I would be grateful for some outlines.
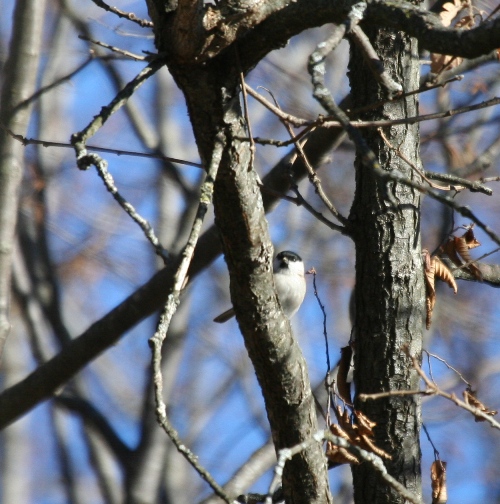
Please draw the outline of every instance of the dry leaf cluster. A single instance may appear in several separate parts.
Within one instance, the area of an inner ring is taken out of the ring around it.
[[[377,425],[360,411],[354,410],[353,415],[353,422],[346,407],[342,413],[340,406],[337,406],[335,412],[338,420],[338,424],[331,424],[329,428],[332,434],[347,440],[350,443],[364,450],[375,454],[383,458],[388,459],[392,458],[389,454],[374,444],[372,440],[374,436],[373,428]],[[361,461],[346,449],[338,446],[328,440],[326,448],[326,455],[331,466],[348,463],[349,464],[357,464]]]
[[[469,250],[481,246],[480,242],[475,238],[473,230],[474,225],[466,226],[466,231],[461,237],[453,236],[441,247],[441,252],[447,255],[455,265],[466,270],[478,280],[482,281],[483,277],[481,272],[474,262],[470,255]]]
[[[439,15],[443,26],[449,27],[463,9],[468,9],[468,14],[460,18],[454,23],[454,28],[469,29],[473,27],[475,23],[474,15],[471,15],[472,8],[469,2],[465,2],[461,0],[454,0],[444,4]],[[461,64],[464,59],[457,57],[435,53],[431,53],[431,72],[437,74],[447,70],[453,69]]]
[[[445,504],[447,501],[446,472],[446,467],[447,463],[438,459],[439,460],[435,460],[431,466],[431,476],[432,498],[432,504]]]
[[[481,245],[479,241],[475,238],[472,225],[465,227],[466,231],[462,236],[452,236],[439,250],[441,254],[445,254],[457,267],[465,269],[477,279],[481,281],[483,277],[479,268],[474,262],[470,255],[469,250],[477,247]],[[451,271],[441,260],[438,256],[431,256],[427,249],[422,249],[426,286],[426,328],[429,329],[432,321],[432,315],[436,301],[435,279],[437,278],[445,282],[457,293],[457,285],[454,277]]]
[[[498,411],[487,408],[482,402],[478,400],[476,396],[476,392],[469,388],[463,392],[464,401],[469,405],[474,407],[478,409],[482,412],[487,415],[492,416],[497,415]],[[486,420],[482,417],[475,414],[475,422],[482,422]]]
[[[457,285],[453,275],[446,265],[442,262],[438,256],[431,257],[427,249],[423,249],[424,261],[424,266],[426,285],[426,328],[429,329],[431,325],[433,311],[436,301],[435,279],[436,277],[447,283],[453,289],[455,294],[457,291]]]

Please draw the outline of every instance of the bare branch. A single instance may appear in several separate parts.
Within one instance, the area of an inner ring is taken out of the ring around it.
[[[156,409],[158,421],[179,451],[200,475],[225,502],[231,504],[232,500],[204,467],[199,463],[198,458],[180,440],[178,434],[169,421],[166,412],[166,406],[162,396],[163,386],[163,381],[161,365],[162,347],[165,338],[172,318],[180,301],[179,296],[186,283],[186,275],[196,247],[205,215],[212,201],[214,184],[225,144],[221,133],[216,139],[211,162],[207,172],[206,178],[201,188],[200,201],[197,214],[187,243],[183,251],[181,260],[175,274],[172,289],[169,294],[156,331],[149,341],[152,351]]]
[[[127,19],[137,24],[142,27],[153,27],[153,23],[148,20],[144,20],[139,18],[133,13],[126,12],[114,7],[107,4],[102,0],[92,0],[96,5],[107,11],[115,14],[119,17]]]
[[[386,91],[389,98],[391,100],[399,95],[403,92],[402,86],[391,78],[373,47],[370,41],[363,31],[360,26],[353,26],[349,34],[350,37],[356,44],[360,48],[366,62],[375,77]]]
[[[164,61],[159,58],[150,63],[131,81],[118,93],[108,106],[102,107],[101,112],[81,131],[72,135],[71,142],[75,150],[78,165],[80,169],[85,170],[93,163],[91,159],[86,159],[87,152],[86,149],[86,142],[99,130],[112,114],[119,110],[139,87],[150,77],[164,65]]]
[[[11,40],[8,58],[2,70],[4,76],[0,101],[0,121],[6,128],[20,131],[24,134],[28,126],[31,111],[25,107],[17,108],[28,96],[32,95],[35,89],[40,54],[44,21],[45,1],[27,0],[15,3]],[[20,184],[23,172],[23,151],[20,145],[8,136],[2,128],[0,132],[0,214],[1,218],[0,229],[0,359],[10,328],[10,296],[12,257],[17,216]]]
[[[115,154],[119,156],[124,155],[124,156],[141,157],[161,160],[183,165],[203,168],[202,164],[170,157],[157,153],[146,153],[110,148],[91,145],[86,145],[86,148],[91,151],[110,153]],[[10,130],[0,123],[0,127],[15,139],[22,143],[24,146],[29,145],[39,145],[44,147],[73,148],[73,144],[34,139],[29,139]]]

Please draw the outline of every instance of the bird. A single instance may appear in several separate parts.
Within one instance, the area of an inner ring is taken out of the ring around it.
[[[306,286],[304,264],[303,260],[297,253],[290,251],[283,251],[277,254],[273,262],[273,270],[276,289],[281,306],[285,314],[290,318],[298,311],[304,299],[306,291]],[[214,322],[223,323],[235,316],[234,307],[215,317]]]

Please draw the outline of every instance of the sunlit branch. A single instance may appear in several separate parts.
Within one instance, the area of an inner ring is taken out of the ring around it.
[[[95,4],[103,9],[116,15],[121,18],[127,19],[137,24],[142,27],[148,27],[153,28],[153,23],[149,20],[144,20],[139,18],[133,13],[123,11],[115,7],[108,5],[104,1],[100,0],[92,0]]]
[[[495,233],[489,226],[484,223],[466,206],[461,206],[454,201],[450,196],[443,195],[432,189],[407,178],[400,172],[394,170],[390,171],[383,170],[378,166],[375,170],[379,177],[386,180],[391,180],[406,185],[415,189],[448,206],[464,217],[471,220],[475,223],[496,243],[500,245],[500,236]]]
[[[221,486],[216,482],[210,474],[199,462],[197,456],[182,443],[177,432],[171,424],[167,416],[165,403],[163,399],[163,379],[161,365],[162,346],[166,336],[172,318],[180,302],[179,296],[187,281],[187,272],[191,262],[201,230],[202,223],[209,206],[212,202],[214,185],[225,143],[224,135],[220,132],[216,137],[212,157],[205,180],[202,185],[199,206],[187,243],[183,250],[178,268],[173,279],[173,284],[163,311],[155,334],[150,338],[149,343],[152,350],[153,379],[155,391],[156,412],[159,423],[179,451],[199,474],[224,501],[230,504],[232,501]]]
[[[135,54],[117,47],[111,45],[101,41],[93,39],[84,35],[79,35],[78,37],[79,39],[87,41],[121,55],[136,61],[148,61],[152,59],[151,56],[143,56]]]
[[[345,217],[341,215],[325,193],[321,185],[321,181],[316,172],[310,163],[306,155],[300,142],[296,140],[294,143],[297,151],[303,162],[308,174],[308,178],[315,188],[317,194],[333,216],[339,220],[345,227],[348,221]],[[290,125],[286,121],[282,121],[290,136],[292,139],[294,136],[293,131]],[[274,96],[270,93],[275,101],[276,106],[280,109],[279,105]],[[298,196],[298,187],[295,192]]]
[[[203,168],[203,164],[166,156],[156,153],[145,153],[98,146],[90,145],[86,145],[87,149],[92,151],[110,153],[120,156],[142,157],[146,158],[157,159],[183,165],[199,168]],[[0,123],[0,127],[15,139],[17,140],[25,146],[30,145],[39,145],[46,148],[50,147],[65,148],[73,148],[73,144],[34,139],[30,139],[15,133],[8,129]]]
[[[413,366],[426,385],[426,389],[422,390],[405,391],[395,390],[373,394],[359,394],[358,399],[362,401],[375,400],[382,398],[394,396],[411,395],[429,395],[442,397],[454,403],[461,408],[473,414],[476,418],[480,417],[482,421],[486,421],[494,428],[500,430],[500,423],[480,409],[469,404],[459,399],[455,394],[446,392],[440,389],[434,382],[430,380],[420,366],[416,357],[409,355],[408,350],[405,349],[412,362]]]
[[[493,190],[483,185],[485,181],[483,180],[471,181],[451,174],[445,173],[441,173],[426,171],[424,171],[425,176],[430,179],[437,180],[450,183],[449,189],[459,191],[465,188],[469,189],[472,192],[480,192],[484,194],[489,196],[493,195]],[[500,179],[495,177],[495,180],[489,180],[489,182],[500,180]]]
[[[310,444],[324,440],[330,441],[335,445],[344,448],[357,457],[370,464],[378,473],[385,482],[399,493],[403,497],[413,504],[422,504],[422,501],[402,484],[389,474],[381,458],[374,453],[365,450],[353,444],[341,437],[337,436],[327,430],[317,432],[313,437],[291,448],[280,450],[278,454],[278,463],[275,468],[275,474],[270,486],[268,494],[265,502],[269,504],[272,502],[271,498],[279,483],[285,462],[294,456],[307,448]]]
[[[344,36],[347,30],[347,27],[345,23],[334,26],[332,33],[328,39],[318,44],[313,52],[309,57],[308,64],[308,71],[311,75],[313,86],[313,96],[322,106],[326,110],[328,114],[333,115],[333,112],[331,104],[333,99],[330,92],[324,83],[326,71],[325,64],[326,57],[336,48]],[[363,11],[362,9],[359,16],[353,19],[351,28],[360,21]]]
[[[87,153],[86,148],[86,142],[103,126],[110,116],[119,110],[139,87],[158,70],[164,66],[164,61],[159,58],[151,62],[133,79],[123,88],[107,106],[103,106],[99,114],[81,131],[72,135],[71,142],[75,150],[78,165],[81,169],[85,170],[92,164],[92,160],[86,158]]]
[[[89,153],[86,156],[96,168],[98,174],[102,180],[107,190],[125,211],[140,227],[148,240],[153,246],[157,255],[162,258],[165,266],[169,259],[169,254],[156,235],[153,228],[150,223],[137,212],[132,204],[125,199],[119,192],[115,184],[112,176],[107,169],[107,161],[101,158],[97,154]]]
[[[403,89],[401,85],[393,80],[385,68],[369,39],[360,27],[356,25],[352,27],[349,36],[360,49],[368,66],[372,72],[375,78],[386,91],[391,100],[403,92]]]

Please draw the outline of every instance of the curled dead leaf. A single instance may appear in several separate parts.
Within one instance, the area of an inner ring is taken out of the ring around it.
[[[480,242],[475,237],[473,233],[473,226],[469,226],[464,234],[460,237],[454,236],[441,247],[442,252],[446,254],[454,264],[459,267],[463,267],[479,281],[483,281],[483,276],[478,266],[474,262],[469,252],[470,249],[480,246]]]
[[[466,227],[466,231],[463,237],[467,245],[468,249],[476,248],[477,247],[481,245],[481,244],[476,238],[473,231],[474,225],[475,224],[471,224],[471,225]]]
[[[376,422],[371,421],[365,414],[358,410],[354,410],[354,414],[356,419],[356,424],[361,435],[367,435],[373,437],[374,435],[373,429],[376,425]]]
[[[432,315],[436,302],[435,279],[436,277],[447,283],[453,289],[455,294],[457,291],[457,285],[453,275],[444,263],[437,256],[431,257],[426,249],[424,252],[424,268],[426,284],[426,328],[429,329],[432,321]]]
[[[449,27],[453,19],[457,16],[459,12],[462,8],[462,2],[459,0],[454,0],[451,2],[446,2],[442,7],[442,11],[438,14],[444,27]]]
[[[330,467],[338,465],[347,464],[359,464],[359,459],[344,448],[333,444],[332,442],[328,441],[326,447],[326,456],[329,462]]]
[[[463,392],[464,400],[467,404],[476,408],[485,414],[491,416],[495,416],[499,411],[488,409],[476,396],[476,392],[469,388]],[[475,422],[481,422],[486,420],[479,415],[475,415]]]
[[[331,433],[348,441],[352,444],[386,459],[392,458],[389,454],[377,446],[371,438],[374,436],[373,429],[377,424],[370,420],[366,415],[359,411],[355,410],[353,414],[355,422],[351,422],[351,418],[347,409],[342,412],[338,405],[335,409],[335,414],[339,423],[330,425],[329,429]],[[359,463],[359,460],[347,450],[337,446],[333,443],[329,441],[326,447],[326,455],[329,461],[330,466],[347,463]]]
[[[446,467],[447,463],[440,460],[435,460],[431,466],[431,476],[432,498],[432,504],[446,504],[447,500],[446,472]]]
[[[433,263],[435,276],[448,284],[450,288],[452,288],[456,295],[458,288],[454,277],[452,273],[448,268],[441,260],[439,257],[435,256],[432,261]]]

